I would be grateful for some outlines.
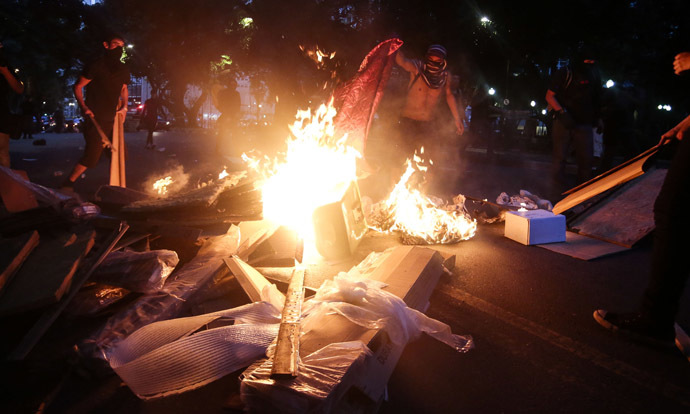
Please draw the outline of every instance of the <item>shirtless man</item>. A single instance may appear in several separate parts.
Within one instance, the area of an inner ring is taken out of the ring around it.
[[[434,113],[441,98],[444,97],[453,117],[457,135],[463,135],[464,127],[457,107],[455,98],[451,90],[451,83],[452,75],[446,68],[446,49],[440,45],[431,45],[427,50],[424,61],[406,58],[401,51],[397,52],[396,63],[408,72],[410,77],[406,100],[399,120],[400,132],[400,137],[396,145],[397,154],[395,162],[402,166],[406,158],[411,158],[415,150],[419,150],[421,146],[425,146],[425,152],[433,150],[438,146],[439,138],[434,122]]]

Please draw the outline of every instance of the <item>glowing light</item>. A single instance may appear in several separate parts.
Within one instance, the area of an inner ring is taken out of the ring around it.
[[[485,23],[490,23],[491,21],[488,17],[484,16],[480,19],[480,22]]]
[[[323,50],[319,49],[318,45],[311,49],[301,45],[299,47],[305,54],[308,57],[316,63],[318,68],[320,69],[324,67],[327,60],[331,60],[336,56],[336,51],[329,53]]]
[[[266,158],[259,159],[243,154],[243,158],[250,168],[258,172],[264,179],[262,184],[263,212],[264,218],[292,228],[306,240],[313,240],[313,212],[317,207],[339,200],[350,181],[356,180],[356,159],[362,157],[356,150],[345,144],[346,136],[335,140],[333,120],[336,113],[332,99],[328,106],[322,105],[312,114],[311,110],[297,112],[296,120],[290,128],[292,136],[287,139],[287,152],[279,159],[270,160]]]
[[[128,44],[127,47],[129,49],[133,49],[134,47],[134,45],[132,44]]]
[[[606,88],[610,88],[614,86],[615,86],[615,82],[611,79],[609,79],[608,81],[607,79],[606,85],[605,83]]]
[[[493,94],[494,96],[496,92],[494,88],[489,88],[488,93],[488,94],[493,96]]]
[[[452,243],[471,238],[476,233],[477,223],[468,216],[464,211],[448,210],[441,208],[428,197],[415,188],[414,182],[419,181],[411,178],[417,174],[424,174],[428,167],[423,165],[423,160],[415,153],[413,160],[407,159],[407,169],[393,189],[387,200],[383,202],[385,213],[393,222],[387,229],[378,229],[380,231],[392,231],[397,230],[414,239],[427,243]]]
[[[173,183],[174,181],[171,176],[167,176],[167,177],[157,180],[153,185],[154,190],[156,190],[159,195],[163,195],[167,194],[167,187]]]
[[[240,20],[240,25],[242,25],[242,27],[246,28],[252,25],[253,23],[253,19],[250,17],[245,17]]]
[[[546,115],[547,113],[547,111],[548,110],[544,109],[541,111],[542,115]]]
[[[662,110],[663,109],[663,105],[658,105],[657,108],[658,110]]]
[[[531,108],[532,107],[536,107],[536,103],[533,99],[530,103]]]
[[[218,179],[223,179],[229,176],[230,174],[226,171],[225,167],[224,170],[219,174]]]

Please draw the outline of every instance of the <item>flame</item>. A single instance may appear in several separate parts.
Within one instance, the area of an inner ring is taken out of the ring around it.
[[[350,182],[356,180],[356,158],[362,157],[356,150],[345,144],[347,135],[335,140],[333,120],[336,113],[332,99],[327,106],[322,104],[314,114],[310,110],[298,111],[295,122],[290,126],[291,136],[287,141],[287,151],[281,159],[270,160],[253,158],[243,154],[243,158],[250,168],[258,172],[264,179],[262,185],[263,208],[264,218],[289,227],[299,233],[302,238],[309,240],[313,237],[312,213],[318,207],[339,200]]]
[[[168,191],[167,186],[171,185],[174,181],[171,176],[167,176],[167,177],[157,180],[153,185],[153,189],[156,190],[159,195],[166,195]]]
[[[416,172],[422,174],[428,169],[422,163],[422,159],[415,153],[413,160],[408,159],[406,170],[386,200],[382,202],[388,221],[392,220],[392,225],[385,230],[390,231],[397,230],[416,241],[429,244],[436,243],[451,243],[472,238],[476,232],[477,226],[476,221],[471,219],[464,211],[450,211],[440,208],[428,197],[420,192],[411,181]]]
[[[218,179],[220,180],[225,178],[229,176],[230,175],[227,171],[225,167],[224,170],[219,174]]]
[[[308,57],[314,61],[319,69],[324,68],[326,61],[326,59],[330,60],[334,58],[336,53],[335,51],[330,53],[323,51],[316,45],[313,49],[309,49],[302,45],[298,46],[304,53]]]

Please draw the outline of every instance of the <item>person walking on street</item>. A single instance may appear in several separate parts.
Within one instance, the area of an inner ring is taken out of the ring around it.
[[[0,81],[0,166],[10,167],[9,141],[12,128],[12,116],[10,110],[10,106],[9,102],[12,95],[18,95],[24,93],[24,84],[17,79],[10,68],[7,60],[5,56],[2,44],[0,42],[0,74],[2,78]]]
[[[86,146],[83,155],[63,183],[62,188],[72,188],[76,179],[88,169],[96,166],[106,145],[98,130],[99,126],[112,143],[113,127],[116,112],[126,115],[128,99],[129,70],[121,60],[125,40],[120,35],[109,35],[102,44],[105,50],[104,55],[86,66],[81,75],[74,86],[75,97],[85,117],[84,136]],[[83,92],[86,87],[86,100]]]
[[[593,147],[593,129],[596,125],[599,129],[603,127],[600,117],[601,93],[601,78],[592,52],[583,47],[577,53],[573,63],[559,70],[552,76],[545,98],[549,105],[555,113],[552,135],[553,142],[552,175],[555,188],[558,193],[570,187],[565,178],[565,166],[571,147],[574,147],[577,166],[577,185],[585,182],[591,178],[594,158]]]
[[[158,114],[160,110],[160,103],[156,93],[153,92],[150,98],[146,100],[142,114],[142,123],[144,127],[148,132],[145,148],[148,149],[153,149],[156,147],[153,143],[153,134],[157,127],[158,118]]]
[[[655,200],[654,211],[655,226],[650,278],[642,299],[640,311],[631,313],[614,313],[601,309],[594,311],[594,319],[601,325],[608,329],[625,335],[631,338],[658,345],[673,345],[676,336],[674,326],[684,288],[690,275],[687,251],[687,236],[690,231],[690,223],[687,219],[686,207],[690,202],[690,115],[662,136],[660,144],[676,141],[677,148],[659,194]],[[677,75],[690,69],[690,52],[684,52],[675,57],[674,70]],[[686,356],[690,357],[690,350],[684,350]]]

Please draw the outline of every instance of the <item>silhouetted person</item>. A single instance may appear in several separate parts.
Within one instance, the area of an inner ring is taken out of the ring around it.
[[[151,149],[155,148],[153,141],[153,135],[158,123],[158,115],[160,111],[160,101],[155,92],[145,102],[141,121],[144,127],[148,131],[145,149]]]
[[[228,141],[232,139],[238,124],[241,105],[240,93],[236,89],[230,88],[224,88],[217,93],[217,109],[222,113],[217,120],[216,127],[217,140],[216,141],[216,152],[220,154],[226,146]],[[237,151],[238,142],[234,139],[233,146],[233,150]]]
[[[593,127],[601,124],[600,115],[601,81],[599,72],[592,52],[582,48],[570,65],[558,71],[552,76],[546,95],[546,100],[555,112],[556,116],[553,122],[553,130],[552,134],[553,144],[552,175],[555,185],[559,187],[558,192],[568,186],[565,176],[565,168],[566,160],[572,146],[574,148],[577,166],[577,184],[584,182],[591,178],[593,163]]]
[[[74,86],[75,97],[84,115],[84,131],[85,147],[83,155],[63,184],[63,188],[71,188],[78,177],[88,169],[96,166],[103,152],[104,144],[100,135],[92,119],[92,116],[112,143],[112,134],[116,111],[126,114],[128,99],[127,83],[129,82],[129,71],[121,59],[124,43],[123,37],[116,35],[111,35],[103,41],[104,55],[86,66],[84,70]],[[86,88],[86,99],[84,99],[82,88]]]
[[[21,117],[21,139],[33,139],[33,135],[35,115],[35,106],[33,101],[29,96],[22,102],[21,107],[22,114]]]
[[[10,168],[9,141],[13,126],[13,118],[11,113],[10,102],[13,96],[23,93],[24,89],[24,85],[14,75],[8,64],[2,44],[0,42],[0,73],[1,77],[0,82],[0,165],[6,167]]]
[[[613,313],[601,309],[594,312],[594,317],[597,322],[606,328],[649,343],[672,346],[675,338],[674,324],[682,294],[690,274],[690,266],[688,266],[687,237],[690,232],[690,222],[687,218],[687,207],[690,202],[690,115],[662,136],[661,143],[677,140],[677,147],[671,164],[654,205],[654,218],[656,227],[654,234],[650,280],[644,293],[639,311],[632,313]],[[690,52],[685,52],[675,56],[674,69],[676,74],[690,70]],[[690,350],[685,350],[687,357]]]

